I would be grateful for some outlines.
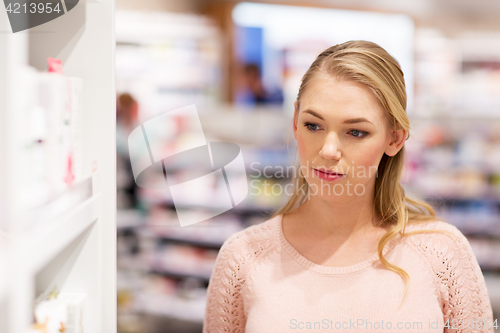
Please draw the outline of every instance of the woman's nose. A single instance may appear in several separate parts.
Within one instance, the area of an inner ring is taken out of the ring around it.
[[[327,136],[324,144],[322,148],[319,153],[321,157],[325,158],[326,159],[340,159],[341,155],[341,153],[339,149],[339,142],[335,134],[332,133]]]

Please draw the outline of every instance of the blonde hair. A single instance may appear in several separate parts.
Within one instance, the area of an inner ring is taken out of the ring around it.
[[[405,88],[404,75],[399,64],[388,52],[378,45],[371,41],[350,41],[330,47],[321,53],[312,64],[303,77],[297,97],[297,104],[300,104],[300,100],[312,79],[319,74],[332,75],[336,78],[360,83],[371,89],[380,102],[386,112],[390,125],[394,128],[402,128],[409,134],[410,124],[406,112],[407,101]],[[419,233],[438,232],[444,232],[455,236],[446,230],[417,230],[405,233],[405,227],[409,224],[416,224],[437,219],[434,209],[428,203],[407,197],[400,181],[402,176],[405,156],[405,149],[404,145],[395,156],[383,155],[378,168],[379,172],[375,182],[375,192],[374,209],[378,215],[382,217],[381,225],[391,225],[392,227],[380,240],[378,244],[378,256],[381,263],[384,267],[399,274],[405,281],[406,286],[402,301],[406,295],[409,285],[410,277],[403,269],[388,262],[383,255],[383,247],[396,235],[407,236]],[[290,212],[302,204],[306,199],[310,190],[309,186],[299,168],[299,173],[293,173],[292,183],[295,191],[283,207],[273,214],[272,218]]]

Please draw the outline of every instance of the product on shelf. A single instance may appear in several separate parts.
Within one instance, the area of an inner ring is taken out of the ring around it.
[[[22,176],[19,186],[25,190],[19,191],[24,196],[18,199],[22,208],[32,208],[42,205],[50,198],[60,193],[75,182],[82,179],[82,139],[81,135],[82,127],[82,78],[68,77],[58,73],[47,73],[37,72],[33,67],[26,67],[20,73],[20,79],[24,84],[23,94],[28,97],[23,99],[24,107],[24,113],[16,115],[19,128],[28,129],[17,132],[18,158]]]
[[[82,78],[67,77],[61,74],[53,73],[38,73],[38,106],[44,109],[47,126],[47,130],[45,138],[47,159],[47,168],[50,172],[49,181],[56,192],[66,187],[81,178],[81,137],[82,115]]]
[[[83,333],[83,315],[84,303],[86,298],[86,294],[63,293],[59,294],[55,293],[51,293],[48,297],[44,297],[35,304],[34,312],[37,324],[41,324],[46,326],[47,333]]]
[[[47,58],[48,66],[48,72],[54,73],[58,73],[63,74],[62,62],[60,59],[54,58],[49,58],[51,57]]]

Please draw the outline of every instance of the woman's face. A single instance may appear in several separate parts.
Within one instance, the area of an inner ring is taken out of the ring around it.
[[[338,198],[352,198],[373,193],[379,163],[384,153],[392,157],[398,152],[404,143],[406,132],[402,130],[392,131],[384,109],[375,95],[369,88],[359,83],[335,79],[325,74],[316,74],[301,97],[299,111],[295,103],[294,135],[297,142],[301,171],[311,188],[311,195],[317,195],[326,200]],[[320,170],[341,173],[341,177],[319,171]]]

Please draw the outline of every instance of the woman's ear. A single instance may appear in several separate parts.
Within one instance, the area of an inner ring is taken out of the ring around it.
[[[389,156],[395,156],[400,150],[403,146],[407,136],[407,131],[403,129],[398,129],[396,130],[391,130],[390,132],[390,136],[391,138],[389,143],[385,151],[385,154]]]
[[[298,107],[298,103],[296,100],[294,103],[294,109],[293,126],[293,131],[295,139],[297,140],[297,133],[296,135],[297,130],[298,112],[299,114]]]

